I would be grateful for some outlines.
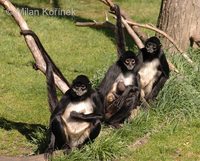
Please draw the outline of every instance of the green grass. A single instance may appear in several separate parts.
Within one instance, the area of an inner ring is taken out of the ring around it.
[[[168,53],[168,57],[177,67],[180,71],[180,74],[171,73],[171,77],[159,95],[157,101],[151,103],[152,108],[148,111],[143,111],[130,123],[126,123],[122,128],[117,130],[104,127],[100,135],[93,144],[86,145],[83,149],[79,150],[74,149],[70,155],[57,157],[57,160],[78,160],[85,161],[118,159],[119,160],[191,160],[200,160],[199,135],[200,122],[199,118],[200,96],[200,78],[197,64],[193,69],[180,55],[172,56]],[[0,52],[1,56],[0,63],[0,148],[0,155],[13,156],[36,154],[43,151],[45,147],[45,138],[50,114],[48,109],[45,78],[41,73],[33,70],[32,65],[33,59],[24,41],[22,36],[20,36],[18,27],[10,16],[4,13],[1,7],[0,14],[0,33],[1,37],[0,42]],[[36,32],[40,38],[47,51],[66,77],[70,82],[79,74],[87,74],[94,84],[97,85],[110,65],[116,60],[116,52],[114,40],[114,34],[108,30],[98,30],[90,28],[79,28],[74,25],[74,21],[79,20],[85,21],[90,20],[104,21],[105,18],[104,13],[107,9],[104,5],[97,1],[86,0],[82,1],[78,0],[61,0],[60,5],[62,9],[75,9],[76,17],[73,17],[24,16],[30,28]],[[160,1],[154,0],[118,0],[117,2],[136,21],[142,23],[153,23],[155,26],[159,11]],[[48,3],[48,0],[13,0],[19,7],[23,5],[36,8],[48,8],[49,10],[53,7]],[[144,136],[148,133],[152,133],[147,143],[135,150],[129,147],[139,138]],[[197,63],[200,59],[200,55],[199,51],[189,50],[188,53]],[[150,36],[152,32],[147,31]]]

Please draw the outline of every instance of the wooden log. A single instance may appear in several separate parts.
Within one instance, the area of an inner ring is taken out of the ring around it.
[[[0,161],[46,161],[44,157],[44,154],[40,154],[40,155],[33,156],[23,157],[0,157]]]

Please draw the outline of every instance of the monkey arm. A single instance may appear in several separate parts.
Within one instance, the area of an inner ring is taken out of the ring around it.
[[[99,92],[101,93],[103,97],[107,97],[106,96],[109,92],[111,90],[112,86],[117,78],[121,72],[121,70],[119,66],[116,63],[114,64],[110,67],[105,75],[105,76],[101,82],[98,88]]]
[[[120,100],[118,106],[114,108],[118,108],[113,110],[116,110],[111,112],[113,113],[109,115],[108,114],[106,115],[110,117],[107,117],[105,121],[114,126],[119,126],[120,122],[121,123],[130,116],[131,112],[137,105],[137,103],[139,99],[139,95],[140,91],[139,91],[138,87],[132,86],[128,86],[120,98]]]
[[[93,104],[94,108],[94,113],[97,115],[103,115],[103,110],[104,112],[103,105],[103,96],[100,92],[96,91],[93,93],[92,92],[91,99],[93,100],[94,106]]]
[[[91,100],[93,101],[94,112],[90,114],[79,113],[75,111],[73,111],[70,113],[70,117],[72,117],[72,118],[84,121],[91,122],[99,119],[99,120],[103,119],[103,108],[102,99],[103,99],[101,94],[98,92],[94,91],[91,96]]]
[[[155,85],[152,90],[150,94],[145,97],[146,100],[152,99],[156,97],[161,89],[162,89],[164,85],[168,78],[166,77],[162,74],[160,77],[160,78],[155,84]]]
[[[134,72],[137,73],[138,73],[143,64],[143,52],[142,54],[143,50],[144,50],[146,49],[141,49],[137,56],[135,57],[137,58],[136,61],[137,59],[136,65],[134,69]]]
[[[134,87],[137,88],[139,89],[137,90],[141,90],[141,84],[140,80],[140,76],[137,72],[135,79],[135,82]]]
[[[170,72],[168,63],[164,53],[162,49],[161,49],[160,53],[160,57],[159,60],[160,58],[160,63],[161,63],[160,67],[162,71],[165,76],[165,77],[169,78],[169,74]]]
[[[165,55],[162,49],[160,51],[160,57],[159,57],[161,65],[159,66],[161,67],[159,67],[162,72],[162,73],[158,80],[154,83],[153,88],[150,94],[145,97],[146,100],[153,99],[156,97],[157,97],[157,96],[159,92],[163,87],[165,83],[169,77],[170,69],[169,71],[169,66],[166,59]]]
[[[122,26],[121,14],[119,6],[115,4],[113,8],[110,9],[113,10],[114,10],[117,18],[116,23],[116,34],[117,48],[118,55],[121,56],[125,53],[126,50],[125,49],[126,44],[125,43],[125,39],[124,30]]]
[[[102,119],[104,117],[102,115],[98,114],[93,114],[95,113],[90,114],[86,114],[75,112],[77,111],[72,111],[70,114],[70,116],[71,118],[80,120],[84,121],[91,122],[98,119]]]

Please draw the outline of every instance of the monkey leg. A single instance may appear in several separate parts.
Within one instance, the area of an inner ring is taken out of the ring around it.
[[[105,119],[107,120],[114,115],[120,110],[120,106],[119,105],[121,101],[122,97],[120,97],[116,99],[109,105],[108,106],[106,109],[105,115]]]
[[[122,95],[117,108],[119,109],[108,121],[109,124],[114,125],[114,126],[124,122],[126,118],[127,120],[131,114],[131,112],[135,107],[136,109],[137,103],[139,100],[140,93],[139,89],[131,86],[130,87],[129,85]]]
[[[124,122],[126,118],[128,118],[130,116],[131,112],[131,108],[127,106],[125,107],[124,107],[121,109],[107,120],[108,124],[109,124],[115,127],[120,127],[120,124]]]
[[[58,117],[55,117],[51,124],[51,129],[55,137],[55,140],[56,146],[58,149],[62,149],[67,147],[68,142],[67,137],[68,139],[68,135],[65,127],[62,121],[60,116],[56,116]],[[68,148],[70,148],[69,145]]]
[[[95,139],[99,134],[101,130],[101,124],[100,120],[97,120],[92,123],[91,124],[90,129],[89,127],[90,133],[88,139],[87,137],[83,144],[79,145],[79,149],[80,148],[85,144],[89,142],[93,142]]]
[[[45,160],[48,160],[46,161],[51,160],[53,153],[55,145],[55,137],[53,133],[51,132],[50,134],[48,147],[47,148],[45,151],[44,156]]]

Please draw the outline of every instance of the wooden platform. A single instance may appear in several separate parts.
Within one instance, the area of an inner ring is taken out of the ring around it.
[[[1,157],[0,155],[0,161],[46,161],[48,160],[45,160],[44,155],[45,154],[41,154],[39,155],[32,156],[22,157]]]

